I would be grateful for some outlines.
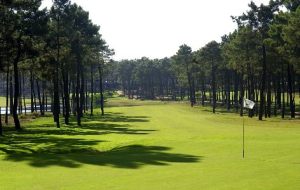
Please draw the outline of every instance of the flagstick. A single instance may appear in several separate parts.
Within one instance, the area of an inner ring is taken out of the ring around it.
[[[243,98],[242,111],[243,113],[243,108],[247,108],[249,110],[251,109],[252,110],[255,105],[255,103],[253,101],[246,99]],[[244,115],[242,112],[243,122],[243,160],[245,156],[245,128],[244,123],[245,123],[244,119]]]

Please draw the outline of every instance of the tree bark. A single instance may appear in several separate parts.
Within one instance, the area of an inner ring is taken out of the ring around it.
[[[42,112],[43,108],[42,102],[41,98],[40,87],[38,80],[36,80],[37,92],[38,98],[40,109],[40,114],[43,115],[43,110]]]
[[[213,108],[213,113],[215,113],[216,103],[216,76],[215,69],[216,71],[213,59],[212,61],[211,65],[212,64],[211,68],[212,70],[211,69],[212,75],[212,97],[213,95],[212,100],[213,98],[212,102],[213,100],[212,104]]]
[[[33,114],[34,110],[34,94],[33,96],[34,92],[34,88],[33,77],[33,73],[31,69],[30,72],[30,80],[31,94],[31,111]]]
[[[26,108],[27,110],[26,105],[26,95],[25,88],[26,90],[25,85],[25,78],[24,73],[22,77],[23,89],[23,103],[25,115],[28,114],[25,112],[27,112]]]
[[[57,20],[57,32],[56,39],[57,51],[55,65],[54,74],[54,78],[53,85],[54,83],[53,101],[54,105],[53,103],[54,108],[53,110],[54,122],[56,122],[57,129],[58,128],[60,128],[59,116],[60,114],[60,108],[59,91],[59,74],[60,50],[60,15],[58,15]]]
[[[58,75],[57,77],[58,73],[58,65],[57,65],[55,69],[54,82],[53,81],[54,86],[52,87],[54,87],[53,98],[53,110],[54,122],[56,123],[56,127],[59,128],[60,128],[59,117],[60,108],[59,95],[59,94]],[[59,63],[55,63],[57,64]]]
[[[228,112],[231,108],[231,106],[230,102],[231,104],[230,97],[231,97],[230,94],[231,94],[230,89],[230,71],[228,70],[226,70],[226,85],[225,89],[226,87],[226,93],[225,91],[226,95],[226,104],[227,110]]]
[[[47,107],[47,102],[46,105],[45,104],[45,81],[42,81],[42,104],[41,111],[42,109],[41,114],[43,116],[45,115],[45,105]]]
[[[239,82],[238,83],[239,79],[239,78],[237,73],[235,71],[235,75],[234,88],[234,103],[236,112],[238,113],[238,92],[239,84],[238,86]]]
[[[260,103],[259,116],[259,120],[262,120],[264,111],[265,99],[265,91],[266,75],[266,49],[264,43],[262,47],[263,61],[262,76],[260,92]]]
[[[83,117],[83,112],[85,101],[85,94],[84,92],[85,86],[84,73],[83,75],[84,71],[83,71],[84,69],[82,65],[81,63],[81,72],[80,76],[81,80],[80,91],[80,116]]]
[[[78,68],[76,80],[77,81],[76,84],[76,108],[77,124],[79,126],[81,126],[81,120],[80,105],[80,99],[79,95],[80,87],[80,77],[79,70]]]
[[[103,117],[104,113],[104,102],[103,87],[103,71],[102,64],[101,62],[99,68],[98,66],[99,75],[99,79],[100,85],[99,83],[100,87],[100,104],[101,114]]]
[[[90,115],[93,116],[93,108],[94,94],[94,75],[93,68],[93,64],[91,64],[91,93],[90,108]]]
[[[69,86],[69,78],[68,73],[67,71],[63,71],[64,75],[63,76],[63,82],[64,94],[65,114],[64,113],[65,120],[65,124],[68,125],[69,125],[70,109],[70,103]]]
[[[266,82],[268,83],[267,88],[267,115],[270,119],[271,115],[271,102],[272,104],[271,97],[272,99],[271,90],[271,78],[270,73],[268,78],[270,79]]]
[[[6,80],[6,105],[5,120],[5,124],[8,124],[8,110],[9,96],[9,67],[7,67]]]
[[[10,103],[10,115],[12,115],[13,109],[13,102],[14,98],[12,97],[14,97],[13,82],[13,71],[11,71],[10,76],[10,99],[9,97]]]
[[[290,112],[291,118],[295,118],[295,100],[294,93],[293,76],[292,78],[293,72],[293,66],[289,64],[288,65],[288,82],[289,96],[289,100]]]
[[[191,107],[193,107],[195,103],[193,92],[194,91],[193,88],[193,80],[190,72],[189,69],[188,63],[186,63],[186,71],[188,79],[189,89],[189,96]]]
[[[282,63],[281,79],[282,81],[281,88],[282,86],[282,98],[281,113],[281,117],[284,118],[285,116],[285,105],[286,107],[285,100],[285,87],[284,72],[284,67]]]
[[[202,106],[204,106],[205,105],[206,95],[205,80],[205,76],[202,76],[202,99],[201,97]]]
[[[22,114],[22,96],[23,92],[22,88],[23,90],[22,79],[22,75],[20,71],[19,73],[19,77],[20,75],[19,80],[19,94],[20,92],[19,96],[19,100],[18,98],[19,104],[19,113]]]
[[[19,76],[18,63],[21,56],[21,38],[19,37],[17,41],[17,53],[16,57],[13,62],[14,74],[14,95],[13,110],[13,117],[15,125],[15,129],[17,130],[21,130],[21,127],[20,122],[18,116],[17,110],[18,108],[19,90]]]

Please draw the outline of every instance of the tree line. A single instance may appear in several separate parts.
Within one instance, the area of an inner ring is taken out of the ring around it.
[[[221,37],[221,42],[212,41],[195,52],[187,45],[181,45],[174,56],[161,59],[151,59],[144,57],[140,59],[118,61],[111,65],[110,82],[117,83],[127,98],[158,99],[183,100],[187,97],[191,104],[211,105],[214,114],[217,106],[238,112],[243,115],[244,111],[242,106],[243,98],[248,98],[256,103],[255,109],[248,112],[249,117],[258,116],[259,120],[280,114],[283,119],[287,115],[294,119],[298,109],[295,98],[300,92],[300,15],[299,0],[272,0],[266,5],[257,5],[253,2],[249,2],[249,10],[240,16],[232,16],[233,21],[237,23],[237,29]]]
[[[19,115],[26,106],[26,98],[30,97],[30,112],[36,112],[38,103],[40,115],[44,115],[50,104],[54,120],[58,129],[60,126],[60,115],[63,115],[65,124],[69,124],[70,113],[76,115],[77,124],[81,126],[81,119],[89,107],[91,116],[93,113],[93,105],[95,93],[99,94],[101,110],[104,115],[103,104],[103,69],[105,62],[109,61],[110,57],[114,52],[108,46],[100,33],[100,27],[92,23],[89,17],[89,13],[80,6],[67,0],[53,0],[53,4],[49,9],[45,8],[41,9],[41,0],[0,0],[0,69],[5,83],[6,107],[5,122],[8,122],[8,109],[13,118],[15,129],[20,130],[21,126],[19,118]],[[2,122],[0,122],[0,132],[2,135]]]

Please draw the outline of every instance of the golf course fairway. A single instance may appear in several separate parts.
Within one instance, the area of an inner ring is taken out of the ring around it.
[[[5,136],[0,138],[0,190],[135,190],[270,190],[295,190],[300,189],[300,119],[295,120],[274,118],[259,122],[257,118],[249,118],[245,116],[245,159],[242,158],[242,119],[238,114],[218,112],[212,115],[210,108],[196,107],[191,108],[185,103],[131,100],[120,98],[113,98],[108,100],[108,106],[105,110],[106,116],[100,116],[98,112],[91,117],[87,115],[82,122],[82,127],[77,127],[74,118],[69,126],[62,125],[61,129],[55,128],[52,117],[37,118],[24,124],[24,130],[16,133],[12,128],[5,128]]]

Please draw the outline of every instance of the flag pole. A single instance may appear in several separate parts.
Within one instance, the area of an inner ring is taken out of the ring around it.
[[[245,108],[250,109],[252,110],[255,105],[255,103],[253,101],[243,98],[242,108],[242,112],[243,112],[244,107]],[[241,130],[243,130],[242,134],[243,132],[242,136],[243,136],[242,140],[243,152],[242,151],[243,158],[244,160],[245,154],[245,125],[244,114],[242,113],[243,121],[243,129]]]

